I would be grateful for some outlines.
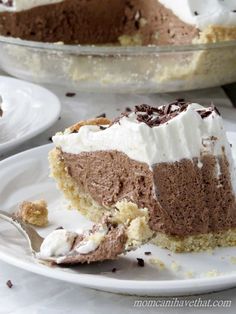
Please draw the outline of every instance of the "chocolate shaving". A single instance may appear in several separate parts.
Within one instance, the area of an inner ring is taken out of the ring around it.
[[[221,115],[217,107],[213,104],[211,106],[213,111],[215,111],[220,117]]]
[[[166,115],[170,113],[171,112],[171,108],[172,106],[173,105],[169,104],[165,106],[164,112]]]
[[[140,26],[139,22],[140,21],[135,21],[135,23],[134,24],[136,29],[139,30],[140,27],[139,24]]]
[[[153,253],[149,252],[145,252],[144,254],[147,255],[151,255]]]
[[[12,282],[10,281],[12,280],[8,280],[6,283],[7,286],[9,286],[7,287],[11,289],[13,286]]]
[[[56,230],[61,230],[65,229],[61,226],[60,226],[55,229]]]
[[[115,268],[113,268],[112,271],[114,273],[118,270]]]
[[[138,266],[143,267],[144,267],[144,260],[141,258],[137,258]]]
[[[155,125],[159,125],[161,122],[159,117],[157,117],[152,120],[151,121],[152,124]]]
[[[197,110],[197,111],[201,117],[202,119],[206,118],[213,113],[212,112],[211,110],[205,111],[207,110]]]
[[[179,99],[167,105],[157,108],[144,104],[139,106],[135,106],[134,112],[136,113],[137,117],[137,121],[145,123],[150,127],[158,126],[170,120],[176,116],[181,112],[187,109],[187,108],[189,104],[182,99]]]
[[[119,123],[120,119],[124,117],[124,116],[128,117],[129,116],[129,112],[125,112],[121,113],[121,115],[113,120],[110,125],[111,126],[116,123]]]
[[[164,106],[158,107],[153,107],[149,105],[145,104],[140,105],[136,105],[132,111],[136,114],[136,118],[138,122],[147,124],[150,128],[155,127],[165,123],[177,116],[179,114],[187,110],[188,106],[192,103],[186,101],[182,98],[180,98]],[[219,115],[221,114],[216,107],[212,104],[211,108],[195,110],[201,116],[202,120],[210,115],[215,111]],[[122,113],[120,117],[116,118],[110,125],[110,126],[115,123],[119,123],[120,119],[125,116],[129,116],[129,114],[126,110],[126,112]]]
[[[206,109],[201,110],[197,110],[197,111],[203,119],[206,118],[214,112],[216,112],[220,117],[221,115],[219,111],[215,105],[213,104],[211,104],[211,107]]]
[[[106,118],[106,113],[103,113],[97,116],[95,117],[98,118]]]
[[[71,92],[67,92],[66,95],[66,97],[73,97],[77,94],[72,92]]]
[[[106,130],[107,128],[108,127],[100,126],[99,125],[100,130]]]

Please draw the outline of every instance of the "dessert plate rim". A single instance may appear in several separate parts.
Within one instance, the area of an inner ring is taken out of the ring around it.
[[[37,116],[38,122],[40,119],[41,125],[34,123],[30,130],[21,135],[21,137],[10,139],[2,143],[0,141],[0,150],[1,154],[14,148],[45,131],[55,123],[59,117],[61,112],[61,104],[59,98],[51,91],[44,87],[30,82],[15,78],[2,75],[0,75],[0,83],[8,85],[11,85],[12,89],[16,89],[22,91],[21,95],[28,94],[22,97],[30,97],[30,102],[26,105],[32,108],[37,104]],[[47,114],[48,112],[46,119],[42,110],[38,110],[41,108],[47,108]],[[14,107],[21,105],[21,103],[16,103]],[[27,91],[32,90],[32,95]],[[4,119],[4,112],[2,117]],[[4,105],[4,98],[3,103]]]
[[[32,262],[21,260],[14,256],[0,250],[0,260],[17,267],[33,273],[83,286],[88,288],[117,293],[134,295],[147,296],[172,296],[197,294],[222,290],[228,288],[232,288],[236,286],[236,272],[234,273],[225,274],[214,277],[195,278],[167,280],[135,280],[114,278],[104,277],[94,274],[75,273],[66,272],[59,268],[53,268],[40,264],[32,258]],[[0,162],[0,173],[3,168],[9,167],[19,160],[36,155],[40,158],[40,154],[46,154],[53,146],[53,144],[47,144],[30,149],[5,159]],[[236,142],[236,132],[228,132],[235,136],[235,144]]]

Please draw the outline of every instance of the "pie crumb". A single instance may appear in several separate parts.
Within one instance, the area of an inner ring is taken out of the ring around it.
[[[194,273],[191,271],[187,271],[185,274],[186,277],[189,278],[193,278],[194,277]]]
[[[43,227],[47,226],[48,222],[48,212],[47,205],[46,201],[42,200],[38,200],[33,202],[27,201],[22,202],[19,206],[19,209],[15,216],[23,220],[25,222],[39,227]]]
[[[180,265],[174,261],[171,263],[171,269],[175,272],[177,272],[181,269],[181,265]]]
[[[150,263],[158,268],[160,269],[158,270],[162,270],[166,268],[164,262],[157,258],[150,258],[149,261]]]
[[[206,277],[210,278],[211,277],[215,277],[219,276],[220,273],[215,269],[214,269],[210,271],[209,270],[206,274]]]
[[[230,259],[231,264],[232,264],[236,265],[236,257],[235,256],[231,256]]]

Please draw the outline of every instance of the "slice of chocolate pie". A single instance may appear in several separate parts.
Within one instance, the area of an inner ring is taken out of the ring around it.
[[[59,188],[70,201],[72,206],[93,221],[100,222],[104,215],[109,216],[113,223],[128,225],[127,234],[131,246],[135,247],[154,237],[157,244],[175,251],[196,251],[221,246],[236,245],[236,173],[232,158],[230,145],[227,140],[221,116],[215,107],[205,108],[198,104],[178,100],[168,105],[157,108],[146,105],[136,106],[132,112],[123,114],[112,122],[104,118],[81,122],[62,132],[57,134],[52,138],[56,148],[51,151],[49,156],[51,173],[57,182]]]

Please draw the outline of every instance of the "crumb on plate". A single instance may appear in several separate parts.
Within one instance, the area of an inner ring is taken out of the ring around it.
[[[215,269],[213,269],[211,270],[206,273],[206,277],[210,278],[211,277],[216,277],[220,275],[220,273]]]
[[[185,274],[186,277],[189,278],[193,278],[194,277],[194,273],[191,271],[187,271]]]
[[[164,262],[157,258],[150,258],[149,261],[150,263],[158,268],[160,269],[158,270],[162,270],[166,268]]]
[[[171,264],[171,268],[174,272],[178,272],[181,268],[181,264],[180,266],[177,262],[173,261]]]
[[[22,202],[19,206],[19,210],[16,214],[16,218],[17,217],[21,219],[25,222],[36,226],[43,227],[47,225],[48,223],[48,214],[47,203],[43,200],[33,201],[35,202],[26,201]]]
[[[230,259],[231,264],[232,264],[236,265],[236,257],[235,256],[231,256]]]

